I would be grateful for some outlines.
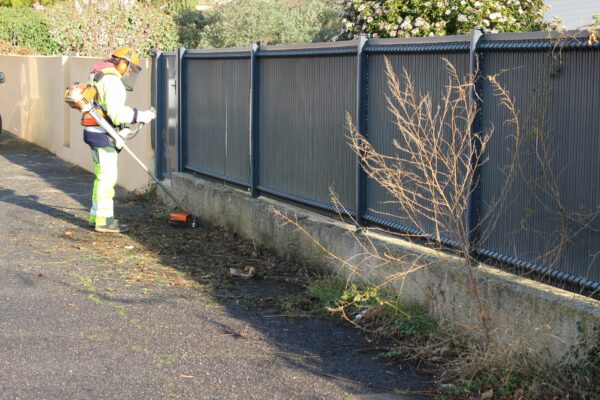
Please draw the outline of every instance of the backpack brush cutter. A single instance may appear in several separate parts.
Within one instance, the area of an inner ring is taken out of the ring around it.
[[[156,183],[175,203],[180,210],[184,210],[180,203],[169,189],[164,186],[150,171],[144,164],[126,145],[125,141],[134,137],[144,124],[140,123],[137,129],[133,131],[129,128],[125,128],[118,131],[100,113],[97,106],[94,101],[97,93],[96,89],[90,84],[76,84],[66,89],[64,98],[66,103],[72,108],[80,111],[83,113],[89,113],[92,117],[107,133],[115,141],[115,147],[119,150],[124,149],[142,168]],[[170,214],[168,220],[171,225],[181,227],[189,227],[194,228],[198,227],[198,220],[191,213],[184,211],[175,211]]]

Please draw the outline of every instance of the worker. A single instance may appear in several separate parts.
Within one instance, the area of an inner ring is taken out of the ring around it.
[[[153,120],[156,116],[152,110],[141,111],[125,105],[126,97],[126,91],[132,91],[137,77],[141,70],[139,57],[135,50],[129,47],[122,47],[113,51],[110,58],[95,65],[91,74],[89,84],[94,86],[97,91],[96,103],[101,109],[101,113],[111,124],[117,128],[124,124],[137,123],[147,124]],[[127,232],[129,228],[114,218],[114,210],[113,201],[117,179],[117,157],[119,152],[113,139],[96,122],[88,113],[83,113],[82,122],[84,129],[84,140],[91,148],[95,171],[95,177],[89,221],[90,228],[98,232],[117,233]]]

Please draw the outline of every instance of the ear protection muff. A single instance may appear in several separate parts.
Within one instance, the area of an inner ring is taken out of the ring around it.
[[[121,59],[115,66],[115,68],[123,77],[127,71],[129,63],[125,60]]]

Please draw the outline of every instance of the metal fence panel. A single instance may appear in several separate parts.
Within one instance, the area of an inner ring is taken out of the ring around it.
[[[394,139],[400,140],[400,135],[394,121],[394,117],[390,111],[387,99],[391,94],[386,73],[385,59],[389,60],[402,85],[402,76],[404,69],[408,73],[416,91],[421,95],[430,95],[433,101],[434,111],[441,100],[441,96],[447,85],[449,77],[444,59],[448,60],[457,69],[459,76],[463,78],[469,74],[469,52],[461,52],[443,53],[437,52],[428,53],[374,54],[369,56],[368,121],[368,139],[378,152],[388,155],[394,155],[398,154],[393,144]],[[394,197],[383,187],[370,178],[367,188],[367,203],[369,216],[382,219],[402,226],[408,230],[417,228],[413,222],[408,218],[402,207]],[[421,217],[418,224],[425,228],[425,233],[433,234],[435,229],[432,223]],[[450,233],[442,232],[448,239],[454,239]]]
[[[259,95],[260,155],[260,186],[324,203],[330,203],[330,188],[336,193],[345,207],[355,208],[355,157],[348,144],[345,122],[346,112],[355,118],[356,98],[356,56],[333,56],[273,57],[260,59]]]
[[[156,169],[157,175],[161,180],[170,177],[170,171],[176,170],[178,165],[177,156],[178,143],[177,132],[177,115],[176,70],[177,59],[175,53],[161,53],[156,62],[157,71],[156,72],[156,101],[155,106],[159,111],[157,115],[156,128],[156,147],[157,163]]]
[[[186,168],[229,178],[246,183],[250,183],[249,128],[250,75],[249,59],[192,59],[184,60],[186,74],[185,87],[186,117],[184,121],[186,136]]]
[[[159,60],[157,69],[166,68],[155,87],[166,94],[155,100],[160,110],[158,130],[168,132],[169,164],[178,165],[173,155],[178,148],[186,168],[206,175],[252,187],[254,195],[259,192],[326,209],[332,209],[330,189],[351,212],[367,203],[366,221],[397,230],[430,235],[435,233],[434,225],[423,220],[413,224],[388,191],[372,180],[358,187],[357,160],[349,145],[346,115],[364,129],[370,143],[383,154],[396,155],[392,140],[399,137],[386,98],[390,93],[384,65],[386,56],[397,74],[406,69],[420,95],[431,94],[434,108],[449,81],[444,58],[454,65],[462,78],[469,74],[470,36],[369,40],[363,49],[361,41],[285,46],[265,46],[252,53],[249,48],[192,50],[182,53],[181,146],[175,141],[175,97],[171,91],[177,62],[172,55]],[[593,290],[600,283],[600,159],[597,154],[600,149],[600,113],[600,83],[592,73],[600,60],[599,43],[589,45],[575,36],[556,46],[560,38],[548,39],[545,33],[484,35],[478,46],[484,78],[480,96],[484,131],[495,129],[484,155],[485,162],[481,168],[481,203],[466,210],[480,210],[483,221],[479,254],[527,268]],[[498,212],[492,206],[503,192],[514,138],[509,118],[485,77],[495,76],[516,101],[523,139],[518,158],[517,176],[509,189],[505,206]],[[441,232],[441,243],[455,245],[451,232]],[[254,109],[250,110],[250,81],[254,80]],[[251,168],[250,143],[258,161]],[[367,74],[357,77],[358,62]],[[360,106],[362,119],[358,124],[356,112]],[[251,70],[250,56],[257,62]],[[251,171],[258,173],[251,179]]]
[[[592,73],[600,62],[600,51],[512,51],[485,51],[483,68],[487,75],[499,74],[497,79],[510,93],[515,100],[520,119],[523,137],[518,166],[518,175],[509,192],[507,205],[498,216],[495,227],[491,218],[484,224],[482,232],[487,239],[481,244],[484,248],[600,282],[600,183],[600,136],[598,130],[600,126],[600,81],[594,78]],[[505,123],[509,115],[494,95],[491,85],[484,83],[483,115],[484,128],[494,127],[495,131],[486,151],[488,159],[482,170],[482,215],[491,214],[492,205],[505,187],[507,166],[511,164],[513,144],[513,125]]]

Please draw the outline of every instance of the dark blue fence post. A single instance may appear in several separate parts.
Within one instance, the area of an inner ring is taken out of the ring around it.
[[[259,165],[260,161],[259,156],[259,63],[257,55],[259,48],[259,44],[253,44],[251,49],[250,72],[250,120],[249,132],[250,148],[251,187],[250,188],[252,198],[258,197],[259,174]]]
[[[177,137],[178,161],[178,171],[183,173],[186,163],[186,134],[185,129],[186,107],[186,103],[184,95],[185,81],[186,76],[184,58],[186,50],[184,47],[179,47],[177,53],[177,74],[176,87],[178,103],[177,128]]]
[[[475,109],[476,113],[471,128],[471,143],[473,151],[471,155],[472,181],[471,179],[467,208],[466,222],[468,237],[468,249],[469,255],[474,256],[479,245],[480,231],[480,196],[481,184],[480,180],[481,154],[482,116],[482,71],[481,54],[477,50],[478,44],[483,34],[480,29],[474,29],[471,36],[470,51],[470,75],[473,85],[470,91],[470,102],[469,106],[471,110]]]
[[[359,133],[367,140],[367,96],[368,74],[367,56],[363,50],[368,41],[367,35],[360,34],[357,49],[357,93],[356,116],[357,120],[356,127]],[[356,222],[361,226],[365,224],[364,218],[367,210],[367,175],[363,166],[360,154],[356,154],[356,211],[357,209]]]
[[[157,115],[151,126],[151,140],[152,146],[155,151],[155,174],[159,179],[163,179],[163,151],[162,147],[164,144],[160,134],[162,115],[165,111],[159,105],[159,99],[162,99],[161,87],[163,71],[160,64],[162,52],[155,49],[151,51],[152,63],[151,88],[151,106],[155,108]]]

